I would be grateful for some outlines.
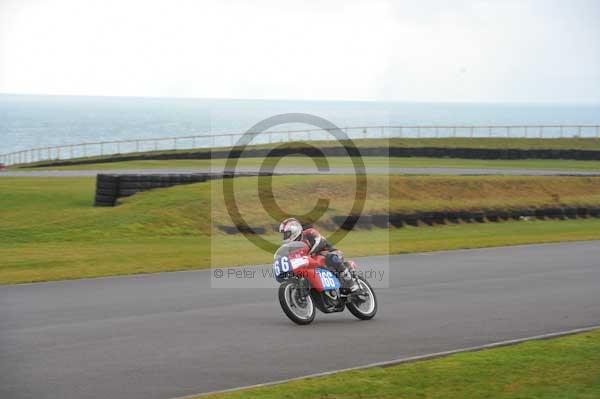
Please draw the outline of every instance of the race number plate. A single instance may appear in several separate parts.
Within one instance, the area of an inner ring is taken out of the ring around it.
[[[282,274],[287,273],[293,270],[293,268],[289,258],[286,256],[282,256],[275,260],[273,266],[276,278]]]
[[[340,286],[339,280],[330,271],[323,269],[318,269],[318,273],[322,284],[324,289],[326,290],[330,290],[339,288]]]

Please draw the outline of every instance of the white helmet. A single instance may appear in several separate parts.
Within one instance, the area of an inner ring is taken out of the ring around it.
[[[297,219],[293,218],[288,218],[281,223],[279,227],[279,232],[283,234],[283,243],[288,243],[296,240],[302,233],[303,229],[301,223]]]

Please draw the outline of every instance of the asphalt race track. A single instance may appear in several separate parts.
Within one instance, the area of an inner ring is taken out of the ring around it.
[[[413,167],[368,167],[365,172],[375,174],[433,175],[504,175],[537,176],[569,175],[580,176],[600,176],[600,171],[535,169],[489,168],[471,168]],[[222,168],[173,168],[171,169],[160,169],[88,170],[58,170],[20,171],[10,170],[0,171],[0,177],[92,177],[98,174],[166,174],[220,172]],[[323,174],[355,174],[354,168],[344,167],[331,168],[326,172],[319,172],[315,167],[277,167],[274,172],[284,174],[308,174],[312,175]],[[237,167],[236,172],[258,172],[260,168],[252,167]]]
[[[276,299],[275,282],[272,289],[210,289],[210,270],[10,286],[0,286],[0,397],[4,399],[23,398],[126,398],[139,399],[167,398],[270,381],[348,367],[593,325],[600,322],[600,241],[393,256],[390,288],[377,290],[380,302],[379,315],[372,321],[360,322],[349,313],[330,315],[318,314],[313,325],[302,327],[292,324],[283,314]],[[359,259],[364,266],[386,262],[385,256]]]

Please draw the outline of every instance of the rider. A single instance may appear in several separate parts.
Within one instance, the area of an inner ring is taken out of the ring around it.
[[[348,270],[348,266],[344,261],[342,252],[334,248],[316,229],[312,228],[304,229],[299,221],[294,218],[287,218],[279,225],[279,232],[283,234],[283,242],[288,243],[294,241],[301,241],[307,244],[310,249],[308,253],[312,256],[317,254],[324,255],[326,259],[327,266],[333,269],[338,273],[343,288],[350,292],[354,292],[358,290],[359,286]]]

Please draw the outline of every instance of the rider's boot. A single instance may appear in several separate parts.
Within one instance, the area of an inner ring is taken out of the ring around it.
[[[346,292],[351,293],[358,291],[360,287],[359,286],[355,279],[350,272],[348,267],[346,266],[342,272],[341,275],[341,282],[342,288],[346,290]]]

